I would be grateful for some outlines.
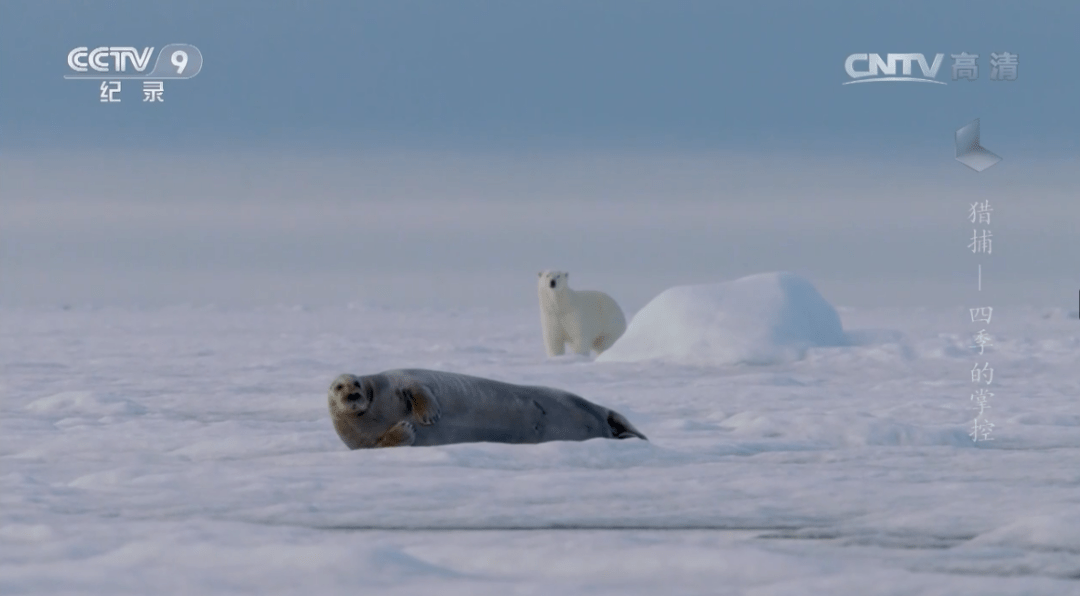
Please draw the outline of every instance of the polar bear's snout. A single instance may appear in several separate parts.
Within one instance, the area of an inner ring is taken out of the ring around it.
[[[552,279],[549,284],[552,289],[556,288],[557,283],[556,280]]]

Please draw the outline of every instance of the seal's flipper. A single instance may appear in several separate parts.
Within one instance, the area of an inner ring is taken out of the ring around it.
[[[639,431],[624,417],[620,414],[610,410],[607,419],[607,423],[611,430],[613,437],[620,439],[625,439],[635,437],[648,441],[648,439]]]
[[[415,441],[415,432],[412,424],[407,421],[401,421],[390,428],[380,437],[376,443],[375,447],[386,447],[411,446]]]
[[[431,425],[441,416],[441,409],[439,404],[434,395],[425,387],[417,383],[413,383],[401,390],[401,396],[405,400],[408,410],[414,414],[418,422],[423,425]]]

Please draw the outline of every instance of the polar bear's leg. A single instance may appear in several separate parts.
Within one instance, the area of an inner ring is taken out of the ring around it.
[[[561,328],[557,325],[550,321],[545,321],[543,328],[543,336],[548,356],[559,356],[565,354],[565,337]]]
[[[580,310],[575,318],[575,333],[572,334],[572,349],[576,354],[588,356],[597,338],[600,334],[599,312],[594,312],[595,309],[587,307]]]
[[[548,352],[549,356],[560,356],[565,354],[565,342],[561,334],[557,334],[555,340],[548,345]]]
[[[602,325],[599,336],[594,347],[599,353],[609,348],[622,336],[626,329],[625,317],[616,302],[610,296],[598,292],[598,301],[600,305]]]
[[[580,336],[573,339],[571,346],[574,353],[580,355],[590,355],[590,345],[586,338]]]
[[[609,347],[611,343],[607,335],[602,333],[592,342],[592,349],[596,351],[598,354],[603,352]]]
[[[605,321],[596,339],[593,344],[593,347],[599,354],[611,347],[622,334],[625,329],[616,321],[612,321],[609,316]]]

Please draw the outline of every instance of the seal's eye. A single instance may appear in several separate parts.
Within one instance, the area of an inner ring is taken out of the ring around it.
[[[339,383],[340,384],[336,384],[334,388],[335,391],[340,391],[343,389],[343,385]]]

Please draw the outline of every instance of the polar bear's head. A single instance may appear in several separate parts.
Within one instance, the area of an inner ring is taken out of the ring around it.
[[[543,290],[558,291],[567,288],[568,273],[560,271],[548,270],[539,272],[539,288]]]

